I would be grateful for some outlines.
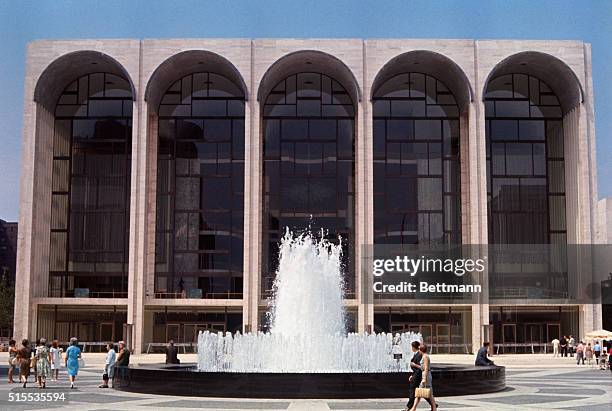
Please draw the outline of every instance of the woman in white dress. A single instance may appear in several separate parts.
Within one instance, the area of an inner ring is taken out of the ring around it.
[[[50,349],[51,357],[51,376],[53,381],[58,381],[59,371],[61,365],[63,349],[59,345],[58,340],[54,340]]]

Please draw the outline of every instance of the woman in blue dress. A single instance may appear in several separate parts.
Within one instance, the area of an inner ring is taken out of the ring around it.
[[[77,344],[78,344],[78,340],[74,337],[70,339],[70,345],[66,351],[66,364],[67,371],[71,385],[71,389],[75,388],[74,387],[74,382],[79,370],[79,360],[81,357],[81,351]]]

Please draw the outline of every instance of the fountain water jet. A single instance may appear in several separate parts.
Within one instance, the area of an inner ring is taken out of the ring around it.
[[[266,333],[229,334],[201,332],[198,337],[198,370],[203,371],[260,372],[382,372],[407,370],[406,360],[399,363],[393,359],[393,352],[410,353],[410,342],[421,339],[421,334],[403,333],[400,340],[393,339],[391,334],[346,334],[341,259],[342,251],[341,247],[323,239],[317,241],[310,232],[295,236],[288,229],[280,244],[279,264],[274,285],[274,297],[270,305],[269,316],[271,320],[270,331]]]

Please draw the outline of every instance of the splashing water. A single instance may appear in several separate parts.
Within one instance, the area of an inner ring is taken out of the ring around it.
[[[198,371],[260,372],[384,372],[406,370],[407,362],[393,360],[393,353],[402,352],[406,357],[410,352],[411,341],[421,340],[421,334],[404,333],[394,339],[391,334],[366,334],[346,333],[343,303],[343,285],[341,263],[341,245],[336,245],[324,240],[316,240],[309,232],[295,237],[288,229],[281,242],[279,253],[279,264],[274,285],[274,296],[269,313],[271,323],[270,332],[213,334],[207,331],[200,333],[198,337]]]
[[[334,335],[345,334],[345,325],[342,299],[343,295],[343,282],[341,272],[341,245],[336,245],[323,240],[317,242],[310,234],[302,234],[294,238],[288,229],[281,242],[279,253],[279,264],[274,285],[274,298],[270,306],[271,320],[271,333],[290,337],[304,334],[325,335]]]

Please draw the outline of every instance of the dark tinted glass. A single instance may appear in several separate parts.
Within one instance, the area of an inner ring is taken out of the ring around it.
[[[158,127],[159,138],[158,157],[156,253],[155,276],[155,291],[159,297],[216,298],[242,298],[243,252],[244,168],[244,96],[239,87],[226,78],[214,73],[202,72],[186,76],[170,87],[161,100]]]
[[[264,157],[264,186],[262,284],[262,291],[265,295],[271,290],[278,261],[278,244],[287,227],[295,232],[311,229],[314,234],[324,230],[329,241],[337,242],[340,235],[343,239],[344,251],[344,265],[348,295],[354,291],[354,154],[354,106],[346,90],[331,77],[318,73],[299,73],[288,77],[277,85],[267,97],[263,105]]]
[[[565,198],[563,144],[563,127],[560,108],[557,98],[546,84],[538,78],[521,74],[509,74],[490,80],[485,96],[488,169],[489,239],[491,243],[550,243],[566,237],[565,218]]]
[[[458,109],[454,97],[442,83],[433,77],[420,73],[406,73],[395,76],[384,83],[375,91],[373,100],[374,110],[374,240],[376,244],[457,244],[461,242],[459,180],[459,124]]]
[[[74,296],[75,290],[80,288],[89,289],[89,297],[127,297],[127,285],[129,225],[129,204],[132,124],[132,100],[131,89],[127,80],[108,73],[93,73],[79,78],[67,87],[59,99],[55,111],[55,121],[53,149],[50,250],[49,296],[56,297]]]

